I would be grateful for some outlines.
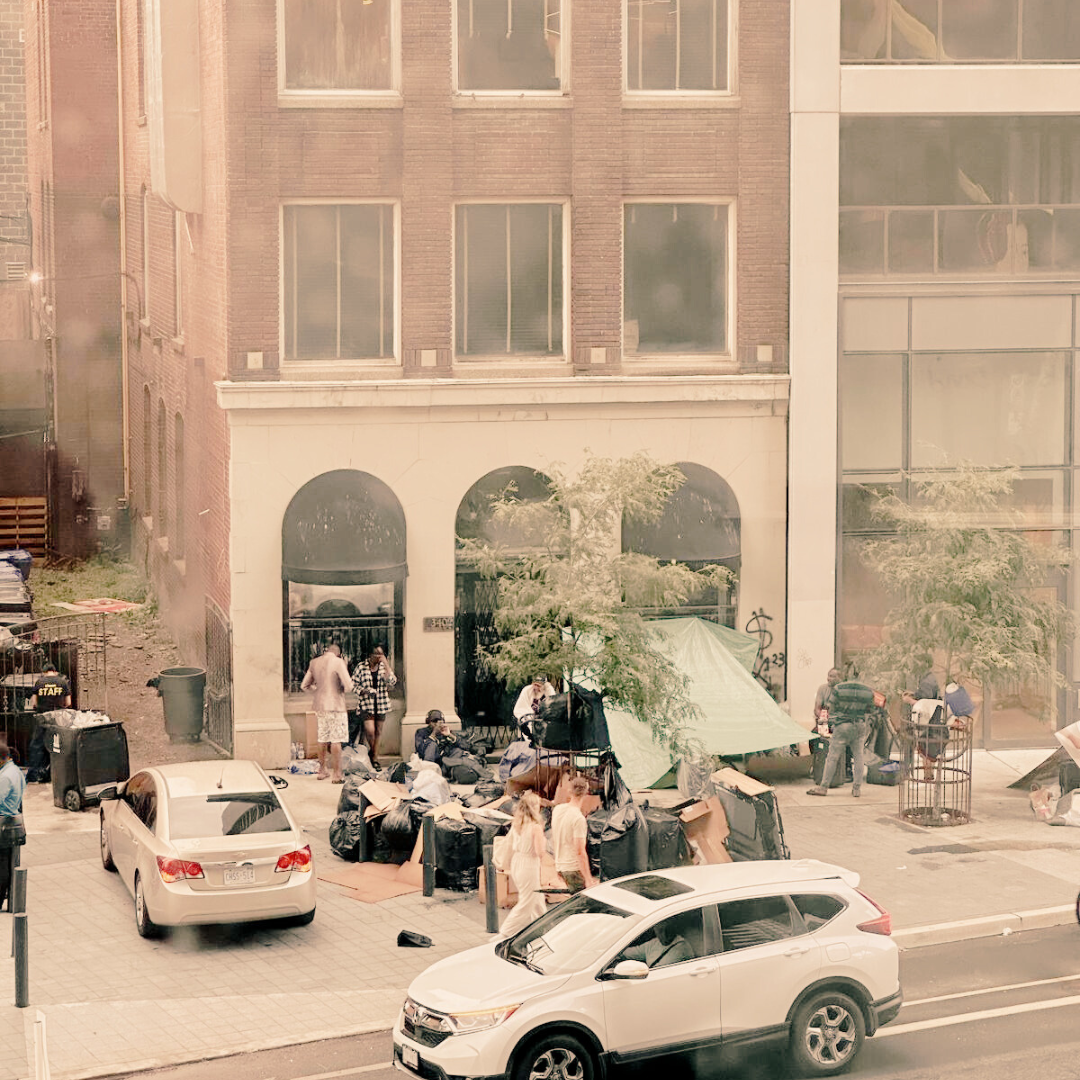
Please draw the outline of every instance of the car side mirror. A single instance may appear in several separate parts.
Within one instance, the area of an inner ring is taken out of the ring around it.
[[[99,791],[98,796],[99,801],[114,800],[119,798],[118,785],[109,785]]]
[[[647,978],[650,970],[644,962],[637,960],[628,960],[619,961],[607,974],[608,979],[616,980],[639,981]]]

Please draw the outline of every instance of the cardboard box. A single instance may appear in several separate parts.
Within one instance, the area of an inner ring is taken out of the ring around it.
[[[376,780],[369,780],[360,786],[359,791],[368,801],[370,805],[365,809],[365,822],[387,813],[398,800],[409,795],[408,790],[405,785]]]
[[[307,711],[304,716],[305,726],[304,744],[305,758],[318,758],[319,752],[318,730],[317,717],[315,711]]]
[[[498,907],[503,908],[512,908],[518,902],[518,893],[509,874],[496,870],[496,892]],[[546,853],[541,864],[541,888],[562,888],[565,884],[555,869],[554,861],[551,855]],[[479,899],[482,904],[486,903],[486,882],[483,866],[479,873]],[[547,896],[548,903],[557,903],[566,898],[564,895]]]
[[[710,864],[728,863],[732,861],[724,842],[730,833],[723,806],[717,797],[712,796],[708,799],[696,802],[682,809],[679,814],[685,836],[692,849],[699,853],[704,862]]]

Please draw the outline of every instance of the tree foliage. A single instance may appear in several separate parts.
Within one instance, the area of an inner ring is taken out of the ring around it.
[[[880,496],[871,513],[893,535],[864,543],[863,559],[877,573],[894,600],[885,622],[884,643],[859,657],[860,672],[881,689],[894,693],[911,687],[931,656],[944,665],[946,682],[973,680],[985,686],[1009,680],[1064,684],[1056,663],[1057,647],[1070,643],[1074,630],[1072,614],[1058,599],[1038,596],[1051,571],[1068,569],[1070,552],[1052,542],[1051,533],[1024,533],[1022,516],[1013,508],[1013,488],[1018,472],[963,465],[951,473],[920,482],[910,503],[894,495]]]
[[[675,465],[660,465],[643,452],[624,459],[589,457],[575,477],[556,465],[547,470],[550,481],[547,497],[524,502],[512,486],[491,498],[491,535],[506,538],[458,537],[460,555],[485,578],[498,578],[499,586],[494,622],[501,641],[481,652],[481,660],[498,678],[519,686],[540,672],[566,675],[574,683],[589,682],[611,701],[651,727],[654,737],[677,753],[685,749],[682,728],[698,711],[688,698],[686,678],[655,646],[640,608],[677,607],[711,586],[726,588],[733,575],[720,565],[696,571],[682,565],[620,550],[621,521],[656,522],[685,478]]]

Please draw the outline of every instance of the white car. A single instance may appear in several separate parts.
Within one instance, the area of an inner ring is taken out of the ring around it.
[[[396,1067],[426,1080],[509,1076],[513,1080],[591,1080],[604,1074],[606,1064],[624,1064],[709,1048],[785,1044],[802,1075],[829,1076],[849,1068],[866,1037],[897,1016],[902,1000],[890,915],[857,889],[858,875],[836,866],[807,860],[748,862],[653,871],[601,884],[556,906],[513,938],[475,948],[438,962],[413,981],[393,1034]]]
[[[136,926],[141,937],[153,936],[160,926],[223,923],[281,918],[302,926],[312,921],[317,903],[311,851],[294,819],[276,794],[275,785],[257,763],[241,760],[211,760],[147,768],[102,794],[100,817],[100,851],[104,869],[118,872],[134,899]]]

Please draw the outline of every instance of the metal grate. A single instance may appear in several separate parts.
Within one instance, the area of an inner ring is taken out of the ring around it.
[[[232,645],[231,622],[214,602],[207,597],[205,604],[205,632],[204,637],[206,680],[206,727],[208,739],[231,756],[234,749],[234,733],[232,695]]]
[[[962,727],[944,728],[940,726],[915,723],[909,718],[900,735],[901,759],[901,781],[899,787],[899,817],[913,824],[938,827],[968,824],[971,820],[971,780],[973,756],[973,726],[970,720]]]
[[[8,261],[6,265],[6,279],[10,281],[21,281],[26,280],[28,275],[25,262]]]

